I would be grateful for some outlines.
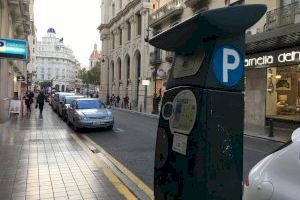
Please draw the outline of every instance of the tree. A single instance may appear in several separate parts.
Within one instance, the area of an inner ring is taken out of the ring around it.
[[[40,83],[41,90],[42,89],[44,89],[48,87],[52,87],[52,82],[50,81],[44,81]]]
[[[90,70],[87,71],[85,68],[79,70],[79,78],[82,79],[83,83],[97,85],[101,84],[100,83],[101,67],[101,66],[100,62],[97,62],[94,67]]]

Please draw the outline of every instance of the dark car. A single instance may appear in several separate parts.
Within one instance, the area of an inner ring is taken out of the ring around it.
[[[62,118],[65,121],[67,118],[67,110],[73,100],[77,99],[84,98],[84,96],[78,96],[74,95],[76,96],[64,96],[63,99],[61,109],[59,109],[59,114]]]

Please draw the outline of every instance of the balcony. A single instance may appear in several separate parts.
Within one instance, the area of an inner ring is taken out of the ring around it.
[[[165,56],[166,61],[170,62],[171,64],[173,61],[175,53],[173,52],[167,51],[166,54],[166,58]]]
[[[300,31],[299,27],[300,23],[300,2],[296,2],[280,8],[270,11],[266,13],[266,20],[265,24],[261,27],[255,26],[247,31],[246,42],[246,53],[249,54],[267,51],[271,49],[275,49],[286,48],[292,46],[300,45]]]
[[[167,3],[154,12],[150,14],[149,19],[149,25],[150,27],[154,27],[162,23],[166,20],[170,19],[172,17],[177,16],[182,14],[184,6],[183,0],[171,0],[171,1]]]
[[[161,50],[157,49],[156,49],[152,52],[150,52],[150,64],[154,66],[156,66],[160,64],[161,64],[162,61],[161,56]]]
[[[300,3],[298,2],[291,4],[284,7],[280,8],[267,12],[266,17],[266,21],[265,30],[268,31],[281,27],[286,26],[292,24],[300,23]]]

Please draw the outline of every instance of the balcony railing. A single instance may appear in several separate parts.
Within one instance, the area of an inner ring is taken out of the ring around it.
[[[174,58],[175,53],[173,52],[167,51],[166,53],[166,57],[165,58],[168,62],[172,62]]]
[[[286,6],[267,12],[266,17],[266,22],[265,29],[266,31],[273,30],[273,29],[285,26],[292,24],[300,23],[300,2],[296,2]]]
[[[159,65],[162,61],[161,55],[161,51],[160,49],[156,49],[152,52],[150,52],[150,64],[154,66]]]
[[[183,0],[171,0],[171,1],[167,3],[161,7],[156,11],[150,14],[149,19],[149,24],[150,26],[155,24],[162,19],[168,16],[171,16],[179,14],[183,12],[183,8],[184,2]]]

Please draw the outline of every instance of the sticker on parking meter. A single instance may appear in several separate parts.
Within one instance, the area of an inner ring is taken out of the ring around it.
[[[197,104],[195,96],[193,92],[189,90],[184,90],[180,92],[179,92],[175,98],[173,102],[174,107],[173,110],[173,115],[170,117],[169,124],[170,129],[173,134],[178,133],[185,134],[189,135],[192,129],[193,129],[196,118],[197,106]]]
[[[244,69],[244,59],[242,55],[238,49],[234,47],[229,45],[226,45],[216,49],[213,55],[213,60],[212,64],[214,74],[219,83],[226,86],[231,87],[237,84],[241,79],[243,75]]]
[[[176,152],[181,154],[186,155],[187,143],[187,139],[189,138],[185,135],[179,134],[174,134],[173,142],[172,146],[172,150]]]

